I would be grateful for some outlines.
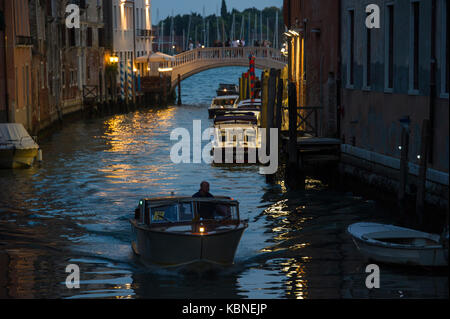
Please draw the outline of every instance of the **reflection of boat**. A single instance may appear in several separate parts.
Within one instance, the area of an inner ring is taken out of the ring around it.
[[[219,84],[219,88],[217,91],[217,96],[235,95],[239,95],[239,89],[237,85],[233,84]]]
[[[27,168],[32,166],[39,153],[39,146],[28,133],[22,124],[0,124],[0,168]]]
[[[228,96],[219,96],[214,98],[208,111],[209,112],[209,116],[210,118],[214,118],[214,116],[221,115],[228,111],[236,109],[236,102],[238,101],[239,97],[240,96],[234,95],[230,95]]]
[[[257,164],[258,152],[261,147],[261,142],[258,125],[258,120],[253,112],[241,112],[236,111],[229,112],[221,116],[216,116],[214,122],[215,136],[212,147],[211,153],[214,157],[213,162],[217,164],[224,163],[250,163]]]
[[[203,198],[181,197],[166,197],[164,198],[142,199],[135,213],[135,218],[131,220],[132,229],[135,239],[132,244],[134,252],[142,257],[144,261],[163,266],[185,266],[189,265],[199,267],[214,265],[232,265],[241,236],[248,225],[247,221],[240,221],[238,202],[227,197]]]
[[[348,231],[352,237],[355,244],[362,254],[366,257],[379,262],[416,265],[425,266],[444,266],[448,265],[448,245],[446,249],[440,242],[440,236],[435,234],[431,234],[414,230],[391,225],[372,223],[357,223],[349,226]],[[448,242],[448,234],[446,241]]]

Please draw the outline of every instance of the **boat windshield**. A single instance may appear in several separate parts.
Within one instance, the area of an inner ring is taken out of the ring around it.
[[[222,106],[233,106],[236,100],[236,99],[232,98],[234,99],[214,99],[213,104],[213,105]]]
[[[237,207],[234,205],[218,203],[197,202],[197,212],[199,217],[205,220],[237,220],[238,218]]]
[[[157,223],[178,222],[191,222],[194,216],[192,207],[192,203],[188,203],[182,203],[163,206],[155,207],[151,207],[151,223]]]
[[[237,205],[233,204],[212,202],[197,202],[188,201],[151,207],[147,207],[145,214],[144,222],[147,224],[161,224],[168,223],[191,222],[198,217],[204,220],[238,220],[238,212]]]

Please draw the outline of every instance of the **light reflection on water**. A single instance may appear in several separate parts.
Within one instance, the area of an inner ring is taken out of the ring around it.
[[[346,193],[330,190],[322,180],[308,178],[305,192],[289,192],[281,179],[270,186],[254,166],[213,166],[206,164],[173,164],[169,157],[171,145],[170,132],[179,126],[192,130],[192,120],[202,120],[202,129],[209,127],[207,108],[219,83],[236,81],[243,68],[223,68],[204,72],[182,82],[184,106],[141,111],[67,124],[42,143],[45,161],[41,167],[28,170],[0,170],[0,298],[292,298],[399,297],[398,290],[405,297],[448,297],[448,287],[439,275],[425,275],[421,272],[391,269],[384,270],[384,286],[378,291],[369,293],[365,287],[365,265],[345,231],[347,225],[362,220],[391,221],[375,203]],[[239,200],[242,218],[250,218],[250,224],[243,236],[237,252],[235,265],[210,277],[199,278],[156,267],[148,269],[133,255],[130,245],[130,226],[128,220],[140,198],[170,194],[193,194],[202,180],[210,181],[212,194],[231,196]],[[70,290],[65,287],[65,267],[72,263],[79,264],[81,271],[81,290]]]

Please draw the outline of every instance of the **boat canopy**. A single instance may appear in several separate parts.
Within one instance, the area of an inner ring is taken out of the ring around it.
[[[38,149],[39,147],[38,145],[29,134],[22,124],[16,123],[9,123],[7,124],[0,124],[0,149]]]

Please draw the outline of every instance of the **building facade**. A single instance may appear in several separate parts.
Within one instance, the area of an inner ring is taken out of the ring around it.
[[[0,41],[2,63],[0,64],[1,72],[0,85],[7,86],[7,103],[4,102],[6,94],[2,94],[0,107],[1,121],[22,123],[31,132],[35,134],[66,115],[83,109],[87,100],[98,102],[104,101],[105,91],[105,66],[103,11],[102,0],[69,0],[61,1],[57,0],[35,1],[21,0],[17,1],[1,0],[0,5],[4,14],[4,30],[6,37],[2,36]],[[80,10],[80,27],[69,28],[66,23],[68,4],[77,4]]]
[[[119,63],[125,66],[129,63],[135,68],[135,59],[144,56],[148,56],[152,51],[152,33],[151,10],[151,5],[150,0],[126,0],[112,0],[109,9],[109,19],[110,23],[108,32],[110,36],[112,54],[116,55],[119,59]]]
[[[297,84],[297,100],[299,105],[305,107],[321,107],[323,111],[319,113],[317,121],[318,125],[317,130],[318,134],[322,136],[337,137],[337,96],[340,72],[339,11],[339,1],[333,0],[307,1],[295,0],[284,0],[284,21],[289,31],[284,34],[288,46],[289,54],[289,68],[290,80]]]
[[[3,61],[0,63],[2,75],[0,83],[2,84],[2,94],[0,110],[5,121],[22,123],[27,129],[31,129],[32,117],[32,103],[31,96],[27,93],[30,91],[31,83],[32,49],[32,39],[30,33],[30,26],[28,18],[29,11],[28,0],[22,0],[15,1],[9,0],[1,0],[0,6],[3,10],[3,38],[0,43],[2,52],[0,55]]]
[[[342,166],[344,171],[375,184],[381,184],[394,191],[399,187],[399,174],[403,128],[405,121],[409,124],[409,148],[408,159],[409,175],[407,192],[414,193],[418,178],[424,120],[429,120],[431,139],[427,146],[428,152],[426,178],[427,200],[448,208],[449,119],[448,88],[448,0],[375,0],[368,3],[357,0],[342,0],[336,1],[284,0],[285,26],[290,30],[286,38],[289,48],[291,81],[297,82],[299,106],[319,103],[323,108],[321,136],[339,136],[342,140]],[[373,11],[366,12],[367,6],[375,4],[378,9],[379,28],[367,28],[366,21]]]
[[[349,161],[369,163],[392,170],[398,169],[401,153],[401,144],[402,126],[399,120],[409,118],[409,151],[408,158],[412,182],[418,174],[418,165],[420,160],[423,124],[424,119],[429,120],[431,136],[429,146],[427,181],[430,197],[436,196],[436,202],[448,207],[449,131],[448,76],[448,40],[446,35],[448,28],[448,0],[421,0],[371,1],[380,8],[380,28],[368,29],[365,24],[367,16],[365,3],[353,0],[342,0],[341,9],[342,102],[341,134],[344,144],[343,153]]]

